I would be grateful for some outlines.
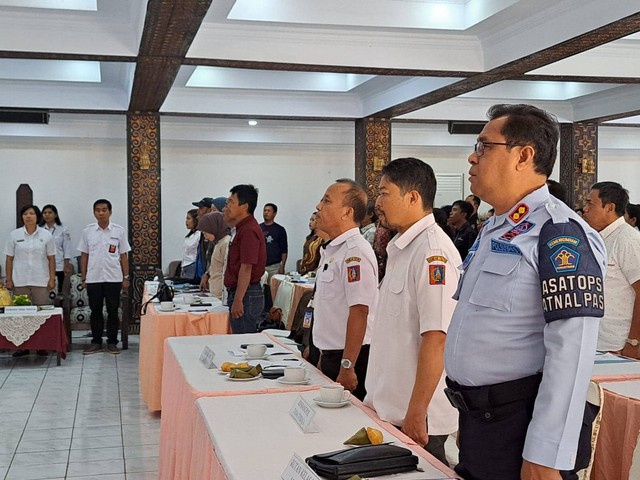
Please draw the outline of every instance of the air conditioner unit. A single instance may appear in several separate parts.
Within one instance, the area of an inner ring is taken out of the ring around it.
[[[49,113],[45,111],[25,110],[0,110],[0,123],[13,123],[36,124],[49,124]]]
[[[480,133],[486,123],[486,122],[457,121],[448,121],[448,132],[451,134],[467,134],[476,135]]]

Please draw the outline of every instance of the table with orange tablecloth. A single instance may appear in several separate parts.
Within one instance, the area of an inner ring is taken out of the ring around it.
[[[30,337],[17,345],[0,333],[0,349],[14,350],[21,349],[40,350],[55,351],[57,355],[57,365],[60,365],[60,358],[66,358],[68,340],[62,317],[62,309],[56,308],[47,313],[43,311],[38,312],[38,315],[42,315],[46,318],[39,328],[32,333]],[[22,316],[14,314],[1,314],[0,318],[10,321],[14,318]]]
[[[374,412],[355,399],[346,407],[326,409],[316,406],[312,399],[319,393],[313,391],[280,393],[269,395],[250,395],[239,397],[211,397],[201,398],[196,401],[199,414],[194,429],[194,449],[189,477],[201,480],[214,480],[275,479],[280,477],[294,453],[303,459],[314,454],[339,450],[346,447],[341,443],[362,427],[373,427],[382,431],[384,441],[409,449],[419,458],[419,466],[422,470],[393,475],[393,479],[437,479],[457,477],[454,472],[441,463],[390,424],[381,421]],[[299,395],[303,397],[315,411],[313,419],[317,432],[304,434],[290,416],[289,411]]]
[[[149,410],[154,411],[161,410],[162,375],[164,351],[164,340],[171,337],[196,336],[214,334],[225,334],[230,333],[229,319],[227,307],[217,307],[213,312],[201,313],[194,313],[186,311],[178,311],[169,313],[157,312],[155,305],[149,304],[146,314],[141,316],[139,363],[139,377],[141,394]]]
[[[290,350],[273,337],[258,332],[258,334],[223,335],[192,337],[170,338],[165,342],[165,349],[163,373],[163,384],[171,387],[162,389],[162,410],[160,444],[159,478],[168,479],[194,479],[200,477],[192,475],[191,466],[195,455],[199,455],[200,447],[195,444],[194,430],[198,415],[196,400],[202,397],[233,396],[237,397],[254,394],[267,394],[291,391],[301,392],[318,389],[320,385],[331,383],[331,381],[292,352],[287,355],[274,355],[259,363],[265,366],[269,364],[284,365],[294,365],[301,362],[307,367],[309,374],[309,383],[305,385],[284,385],[275,380],[262,378],[247,382],[236,382],[230,381],[215,369],[206,369],[198,358],[206,345],[215,352],[214,362],[219,366],[225,361],[241,361],[228,352],[237,351],[242,344],[257,343],[272,343],[275,350],[282,352]],[[242,421],[243,428],[251,428],[246,422]]]
[[[275,275],[271,278],[270,287],[274,305],[283,309],[283,319],[286,323],[287,330],[290,330],[300,300],[304,293],[313,290],[314,283],[292,282],[288,276],[284,275]],[[278,292],[281,286],[287,290],[282,301],[283,305],[279,300],[284,296],[278,297]]]

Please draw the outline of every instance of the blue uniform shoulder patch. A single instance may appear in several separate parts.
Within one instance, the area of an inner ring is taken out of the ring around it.
[[[539,273],[541,285],[543,309],[546,322],[580,316],[602,317],[604,313],[604,285],[602,272],[583,229],[574,219],[563,223],[554,223],[550,220],[542,226],[539,239]]]
[[[495,239],[491,239],[491,251],[497,253],[518,255],[522,255],[521,249],[515,245],[499,241]]]

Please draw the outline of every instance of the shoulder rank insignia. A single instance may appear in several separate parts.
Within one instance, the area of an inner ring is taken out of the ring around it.
[[[429,265],[429,285],[445,285],[445,277],[446,269],[445,265]]]
[[[513,209],[509,216],[512,221],[516,223],[520,222],[528,213],[529,209],[528,205],[524,203],[520,203]]]
[[[345,263],[357,262],[361,262],[361,258],[359,257],[355,257],[355,256],[353,257],[349,257],[345,259]]]
[[[438,255],[434,255],[434,256],[427,257],[427,259],[426,259],[428,263],[432,263],[436,261],[439,261],[447,264],[448,260],[446,257]]]
[[[522,255],[521,250],[515,245],[499,241],[492,238],[491,243],[491,251],[497,253],[505,254]]]
[[[360,281],[360,265],[357,265],[353,266],[348,266],[347,269],[347,278],[349,283],[356,282]]]
[[[527,221],[523,221],[501,236],[500,239],[509,242],[518,235],[523,234],[531,230],[535,225],[534,223]]]

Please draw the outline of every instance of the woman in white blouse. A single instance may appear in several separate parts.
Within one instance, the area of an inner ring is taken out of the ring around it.
[[[43,222],[41,226],[53,236],[56,247],[56,254],[55,259],[56,275],[58,283],[58,292],[61,292],[65,276],[71,275],[72,271],[71,263],[72,253],[71,237],[68,228],[61,223],[56,206],[49,203],[43,207],[42,212]]]
[[[181,277],[192,280],[196,280],[196,265],[197,253],[201,237],[201,232],[197,230],[198,222],[197,214],[199,210],[195,209],[191,209],[187,213],[185,224],[189,231],[185,237],[183,245],[182,268]]]

